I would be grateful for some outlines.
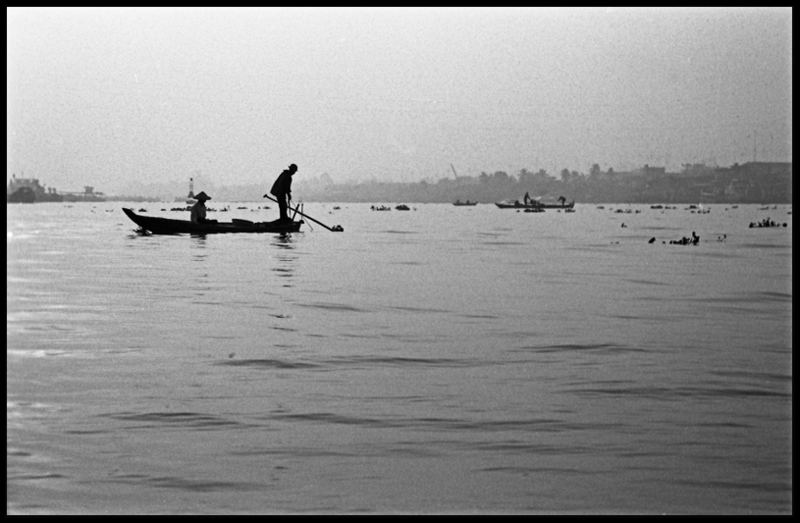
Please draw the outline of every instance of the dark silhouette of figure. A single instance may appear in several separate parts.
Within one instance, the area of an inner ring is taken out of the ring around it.
[[[292,164],[278,176],[269,192],[275,196],[278,202],[281,221],[290,221],[287,211],[291,200],[291,192],[292,176],[297,172],[297,166]]]
[[[192,223],[201,223],[210,221],[206,219],[206,212],[205,201],[212,199],[203,191],[193,197],[198,201],[191,207],[191,217],[190,219]]]
[[[530,205],[528,204],[532,203],[532,199],[530,197],[528,192],[526,191],[525,195],[524,196],[523,201],[525,205]]]
[[[670,240],[669,243],[676,245],[698,245],[700,238],[693,230],[692,232],[692,236],[688,237],[684,236],[679,240]]]

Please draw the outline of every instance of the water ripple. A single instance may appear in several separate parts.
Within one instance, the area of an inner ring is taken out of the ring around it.
[[[607,388],[599,387],[567,389],[564,391],[584,396],[601,396],[605,395],[643,398],[662,401],[669,401],[687,398],[733,398],[756,397],[769,397],[791,399],[792,395],[791,391],[781,391],[750,387],[668,387],[646,386],[635,386],[631,387]]]
[[[479,245],[496,246],[508,246],[525,245],[525,242],[513,241],[484,241]]]
[[[316,302],[314,303],[298,303],[298,306],[309,308],[315,308],[334,311],[339,312],[369,312],[364,309],[362,309],[349,305],[338,303],[328,303]]]
[[[274,414],[268,418],[272,420],[297,421],[319,423],[326,423],[344,425],[356,425],[364,427],[383,428],[391,428],[403,426],[397,422],[387,419],[367,418],[341,415],[332,413],[317,412],[315,413],[291,414]]]
[[[711,374],[727,378],[733,377],[734,378],[748,378],[756,380],[768,380],[786,382],[791,383],[793,379],[791,375],[779,374],[765,372],[738,370],[712,370]]]
[[[362,367],[365,365],[382,367],[387,366],[412,367],[457,367],[470,366],[476,363],[470,360],[447,358],[425,358],[403,357],[383,357],[361,356],[348,356],[346,357],[339,357],[326,360],[329,365],[357,366]]]
[[[665,286],[669,286],[669,284],[661,281],[650,280],[630,278],[627,278],[623,281],[628,281],[628,282],[641,284],[648,285]]]
[[[744,243],[739,246],[742,248],[747,248],[759,250],[769,249],[776,250],[786,250],[791,251],[791,245],[788,246],[780,244],[756,243]]]
[[[686,480],[675,480],[676,483],[697,487],[706,488],[738,489],[750,491],[760,491],[770,493],[783,493],[792,491],[792,485],[789,483],[771,482],[751,481],[708,481]]]
[[[762,291],[756,292],[743,293],[731,296],[705,297],[696,298],[692,301],[711,304],[747,304],[753,306],[765,301],[770,302],[792,303],[793,299],[793,295],[789,293]]]
[[[107,414],[106,417],[122,421],[140,423],[132,428],[162,428],[166,425],[173,426],[182,426],[201,430],[224,429],[229,429],[234,427],[243,426],[243,424],[216,416],[192,412],[156,412],[140,413],[123,412],[119,413]]]
[[[160,488],[184,490],[188,492],[203,492],[207,493],[212,492],[227,491],[256,490],[264,487],[255,483],[226,481],[198,480],[172,476],[152,476],[141,474],[121,474],[113,477],[107,480],[115,483],[138,484],[142,484],[153,487]]]
[[[328,412],[288,413],[280,412],[264,417],[271,421],[286,421],[319,424],[352,425],[368,428],[384,429],[389,428],[400,428],[435,432],[504,433],[511,431],[543,433],[554,433],[584,431],[594,431],[616,427],[617,423],[585,422],[574,422],[551,418],[515,419],[493,419],[479,420],[456,418],[432,417],[365,417],[339,414]],[[541,451],[541,445],[523,441],[493,441],[474,444],[484,450],[530,450],[534,447]]]
[[[418,313],[450,313],[451,311],[445,309],[433,308],[418,307],[406,306],[392,306],[387,308],[391,310],[396,310],[405,312]]]
[[[533,346],[528,346],[520,347],[520,349],[534,351],[540,353],[583,352],[594,352],[606,354],[614,354],[634,352],[647,352],[644,348],[631,347],[623,345],[603,343],[597,344],[591,342],[586,344],[564,344]]]
[[[289,370],[294,369],[301,370],[312,369],[323,370],[362,369],[372,367],[443,367],[450,368],[480,365],[477,361],[463,359],[443,358],[382,357],[353,355],[336,357],[311,361],[295,361],[265,358],[243,359],[230,359],[218,362],[217,365],[240,367]]]
[[[9,474],[7,478],[9,480],[31,480],[54,479],[63,479],[68,476],[56,473],[43,473],[41,474]]]
[[[263,368],[278,369],[304,369],[317,368],[321,365],[311,363],[301,362],[296,362],[272,359],[244,359],[236,360],[232,359],[217,363],[223,365],[241,367]]]

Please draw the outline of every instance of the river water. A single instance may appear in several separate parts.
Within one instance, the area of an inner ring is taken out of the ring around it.
[[[790,514],[792,510],[792,206],[710,205],[708,213],[637,205],[576,205],[576,212],[524,213],[488,205],[411,204],[411,211],[371,212],[369,204],[307,203],[305,213],[328,225],[340,224],[345,232],[331,232],[311,222],[291,236],[263,234],[143,236],[122,212],[123,202],[15,205],[7,206],[7,512],[17,514],[195,514],[368,513],[391,514]],[[264,203],[231,204],[229,212],[208,213],[212,219],[274,220],[278,210],[260,208]],[[138,203],[151,215],[189,218],[166,203]],[[787,227],[751,229],[748,224],[768,216]],[[695,247],[668,244],[694,231],[702,238]]]

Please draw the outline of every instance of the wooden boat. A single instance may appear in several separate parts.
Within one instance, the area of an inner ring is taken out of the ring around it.
[[[539,205],[542,209],[570,209],[574,208],[575,201],[567,203],[565,198],[561,197],[555,202],[544,202],[540,200],[535,200],[535,203]]]
[[[473,206],[477,205],[477,201],[472,202],[474,201],[467,200],[463,202],[459,199],[458,199],[453,203],[453,205],[458,206]]]
[[[539,199],[535,199],[527,203],[517,200],[504,200],[500,202],[496,202],[497,207],[504,209],[506,208],[519,209],[533,209],[537,208],[544,209],[570,209],[574,208],[575,201],[567,203],[565,198],[561,197],[557,202],[544,202]]]
[[[234,233],[279,233],[298,232],[303,221],[284,221],[278,220],[270,222],[253,222],[248,220],[234,219],[230,222],[215,222],[193,223],[188,220],[181,220],[158,217],[150,217],[137,214],[131,209],[123,208],[124,213],[135,223],[144,229],[154,234],[178,234],[182,233],[199,234]]]
[[[518,200],[504,200],[499,202],[495,202],[495,204],[498,208],[505,209],[535,209],[540,207],[536,202],[532,203],[526,204]]]
[[[571,201],[573,202],[561,204],[557,203],[545,203],[541,204],[541,208],[548,209],[570,209],[574,208],[575,201]]]

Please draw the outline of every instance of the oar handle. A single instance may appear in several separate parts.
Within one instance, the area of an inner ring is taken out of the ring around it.
[[[310,220],[320,225],[333,232],[342,232],[343,228],[339,225],[337,225],[332,228],[317,220],[305,214],[298,209],[300,208],[294,208],[293,211]],[[280,203],[274,198],[272,198],[269,194],[265,194],[262,196],[268,198],[276,203]]]

